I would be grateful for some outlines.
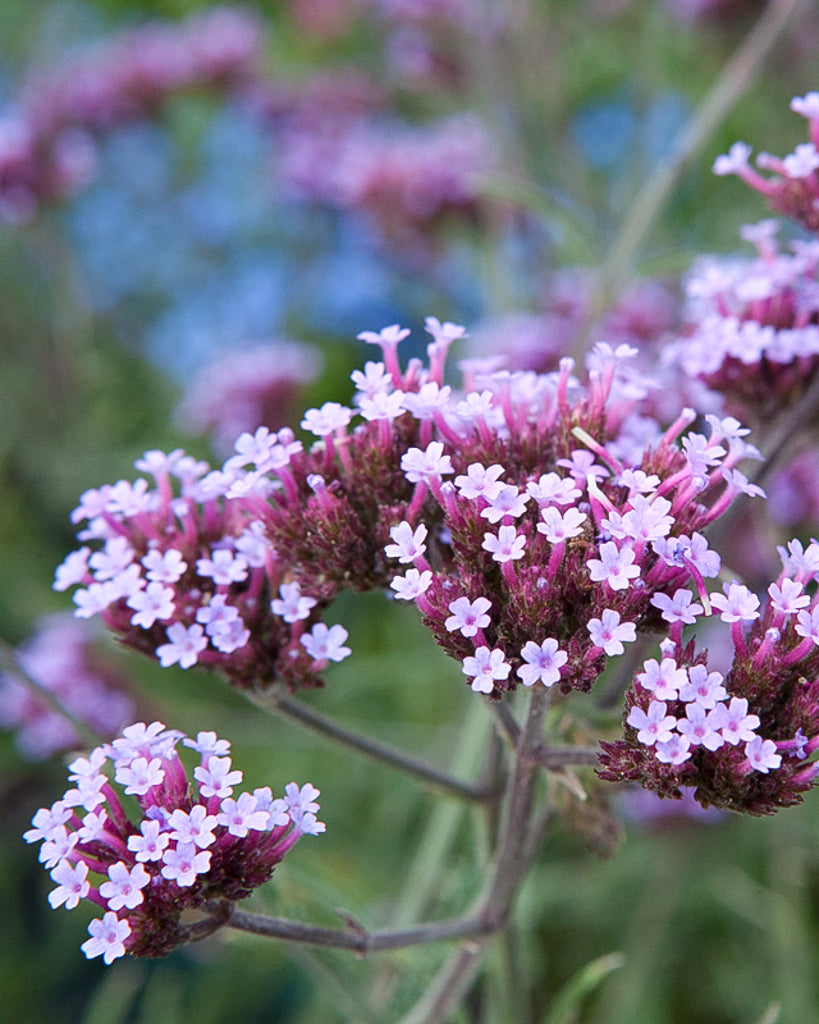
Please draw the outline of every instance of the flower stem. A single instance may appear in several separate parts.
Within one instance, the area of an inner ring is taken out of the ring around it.
[[[347,929],[335,929],[236,909],[235,904],[224,905],[227,901],[216,901],[208,905],[209,919],[190,926],[191,938],[200,938],[222,926],[226,926],[256,935],[312,945],[349,950],[364,955],[375,952],[404,948],[408,946],[475,937],[484,934],[487,927],[486,923],[472,916],[425,923],[399,930],[366,930],[350,918]]]
[[[483,930],[476,931],[473,941],[457,950],[442,967],[429,989],[402,1020],[401,1024],[443,1024],[469,989],[482,965],[485,952],[493,936],[507,926],[513,902],[536,849],[528,840],[540,767],[532,756],[540,743],[549,697],[548,691],[536,690],[531,694],[528,716],[520,734],[514,767],[505,793],[497,846],[484,889],[475,902],[474,919],[483,923]]]
[[[307,705],[293,698],[272,692],[248,694],[255,703],[266,710],[275,711],[314,732],[336,741],[373,759],[389,765],[427,783],[442,793],[464,800],[479,802],[491,799],[496,795],[488,787],[457,779],[422,760],[365,735],[354,732],[324,716]]]
[[[706,144],[713,133],[740,99],[761,70],[764,62],[791,18],[805,5],[805,0],[772,0],[765,7],[757,23],[743,41],[692,116],[679,133],[668,154],[658,162],[630,206],[602,266],[595,296],[589,318],[589,326],[632,274],[635,254],[643,244],[686,168]]]

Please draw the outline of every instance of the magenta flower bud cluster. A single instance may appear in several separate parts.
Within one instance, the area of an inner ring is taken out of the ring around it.
[[[762,612],[758,596],[736,582],[724,584],[722,593],[710,594],[711,607],[729,628],[734,650],[732,666],[725,676],[707,667],[707,652],[695,653],[693,643],[669,640],[662,645],[662,659],[645,662],[626,698],[625,739],[603,745],[601,777],[612,781],[635,780],[665,796],[680,797],[683,787],[696,787],[695,798],[703,805],[763,814],[799,802],[819,772],[816,763],[807,759],[819,746],[819,596],[812,585],[819,577],[819,544],[791,541],[787,550],[780,549],[784,570],[768,590],[768,600]]]
[[[324,624],[322,614],[340,590],[381,589],[417,606],[438,643],[459,662],[473,689],[495,697],[518,684],[588,689],[610,656],[621,654],[638,630],[663,624],[653,597],[668,597],[692,582],[701,594],[721,565],[700,532],[750,486],[735,465],[752,451],[737,420],[708,417],[708,434],[688,432],[695,415],[686,409],[664,434],[655,423],[650,433],[634,399],[634,375],[621,385],[620,366],[634,355],[631,347],[598,345],[586,388],[574,378],[570,359],[552,374],[505,373],[466,363],[461,392],[443,382],[447,349],[465,330],[429,317],[429,365],[414,360],[402,371],[396,349],[409,332],[395,325],[359,336],[382,349],[384,359],[351,374],[357,389],[352,408],[332,401],[305,413],[300,427],[317,439],[308,450],[288,429],[243,434],[222,470],[213,471],[180,452],[148,452],[136,465],[154,478],[87,491],[74,515],[86,544],[59,567],[55,587],[81,586],[73,595],[80,617],[99,613],[125,644],[185,668],[198,662],[218,668],[240,687],[284,680],[290,687],[316,685],[324,668],[350,654],[344,627]]]
[[[766,198],[771,208],[800,223],[811,232],[819,229],[819,138],[819,92],[809,92],[805,96],[792,98],[790,109],[808,120],[809,141],[797,145],[793,152],[781,159],[763,151],[756,156],[757,168],[773,172],[772,176],[767,178],[750,166],[751,146],[742,141],[734,143],[727,154],[720,155],[714,162],[713,171],[719,175],[736,174],[747,184]]]
[[[17,223],[33,216],[39,203],[68,195],[92,176],[96,161],[94,135],[125,122],[151,114],[172,95],[191,88],[208,87],[233,90],[248,83],[256,73],[261,38],[259,24],[248,12],[217,6],[179,25],[154,23],[126,32],[75,59],[45,72],[33,73],[13,112],[0,121],[0,217]]]
[[[696,263],[686,284],[688,329],[668,347],[664,358],[693,378],[699,378],[726,398],[730,412],[756,422],[769,420],[800,397],[819,362],[819,240],[793,240],[790,253],[781,251],[777,237],[779,221],[769,219],[742,228],[742,237],[755,245],[758,254],[754,259],[735,257],[703,257]]]
[[[229,743],[210,732],[200,732],[194,740],[157,722],[129,725],[115,741],[71,762],[69,780],[74,784],[56,804],[36,811],[25,841],[42,843],[39,858],[56,884],[48,898],[52,908],[74,909],[86,900],[104,912],[89,924],[89,938],[81,947],[88,958],[101,955],[107,964],[126,953],[151,957],[164,956],[185,939],[180,914],[214,899],[239,900],[270,878],[275,867],[303,834],[319,835],[326,827],[316,819],[318,790],[311,785],[288,784],[284,797],[274,799],[269,786],[234,796],[234,789],[242,780],[242,772],[232,768]],[[180,743],[200,755],[191,780],[176,748]],[[140,813],[137,820],[128,812],[135,804]]]

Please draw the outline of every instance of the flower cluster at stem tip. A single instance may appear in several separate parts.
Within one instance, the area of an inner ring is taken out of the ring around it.
[[[241,434],[223,468],[216,471],[180,452],[148,452],[136,465],[153,476],[85,492],[74,516],[85,544],[57,569],[56,588],[80,585],[74,594],[77,616],[99,614],[122,642],[167,664],[212,666],[241,688],[320,686],[325,668],[351,654],[345,627],[324,622],[324,614],[341,590],[377,590],[416,606],[437,643],[458,662],[470,688],[495,700],[519,685],[585,691],[639,633],[666,633],[662,658],[648,662],[627,695],[625,738],[604,747],[602,777],[637,781],[670,797],[693,785],[699,801],[761,814],[796,801],[813,780],[812,762],[804,762],[819,734],[815,697],[817,600],[809,595],[819,570],[818,547],[791,542],[764,616],[758,617],[756,598],[736,582],[710,594],[707,581],[720,575],[721,561],[701,532],[730,507],[738,494],[763,495],[736,467],[741,458],[759,457],[736,418],[706,415],[707,434],[695,429],[695,413],[685,408],[667,428],[642,414],[630,347],[598,344],[589,355],[587,383],[580,383],[568,358],[552,373],[498,371],[493,362],[466,360],[461,391],[443,381],[446,351],[465,329],[429,317],[428,364],[414,359],[402,370],[396,349],[409,332],[395,325],[359,336],[384,354],[351,375],[357,391],[350,407],[332,401],[305,413],[300,427],[318,439],[308,448],[288,429]],[[725,678],[704,668],[707,656],[682,639],[685,627],[717,617],[730,625],[736,660]],[[753,622],[747,639],[741,622]]]
[[[110,744],[105,744],[69,764],[71,788],[52,807],[38,809],[24,837],[28,843],[42,841],[39,858],[57,885],[48,896],[52,908],[74,909],[86,900],[104,911],[88,925],[90,937],[81,947],[88,958],[102,955],[106,965],[126,953],[149,957],[164,956],[186,939],[181,913],[216,899],[239,900],[270,878],[275,867],[302,835],[320,835],[326,827],[316,819],[318,790],[311,785],[287,784],[284,797],[274,799],[269,786],[234,796],[234,787],[242,782],[242,772],[232,768],[229,743],[210,732],[200,732],[194,740],[155,721],[130,725]],[[180,741],[201,756],[191,782],[176,749]],[[131,799],[121,800],[114,783]],[[128,813],[136,804],[139,820]]]
[[[772,421],[781,410],[799,399],[815,376],[819,360],[819,240],[798,238],[790,243],[791,252],[781,251],[777,236],[780,224],[775,218],[742,227],[742,238],[756,247],[756,258],[703,256],[694,265],[686,283],[687,302],[685,331],[664,348],[663,362],[703,382],[724,397],[728,411],[757,427]]]
[[[766,198],[771,208],[800,223],[812,233],[819,229],[819,179],[816,172],[819,168],[819,92],[812,91],[792,99],[790,109],[808,120],[809,141],[797,145],[793,152],[781,159],[763,151],[756,156],[756,163],[759,168],[773,172],[772,177],[766,178],[750,166],[751,146],[742,141],[734,142],[727,154],[718,155],[712,170],[718,175],[737,175],[748,185]]]
[[[317,438],[309,449],[288,429],[241,434],[221,471],[179,452],[148,452],[136,465],[155,480],[123,481],[84,493],[73,516],[85,544],[57,570],[57,589],[81,585],[74,593],[77,616],[99,615],[124,644],[157,657],[163,666],[201,664],[218,669],[236,686],[258,688],[280,681],[292,688],[319,685],[324,669],[350,655],[345,627],[323,622],[323,613],[340,591],[378,589],[417,606],[439,645],[460,663],[472,689],[495,698],[518,684],[588,690],[606,664],[642,631],[665,628],[659,599],[691,584],[707,602],[705,578],[717,575],[721,563],[701,533],[742,491],[755,492],[735,465],[754,452],[737,420],[708,416],[708,434],[687,430],[697,417],[686,408],[666,430],[640,414],[634,375],[620,372],[635,350],[599,344],[592,350],[587,385],[575,378],[569,358],[554,373],[508,373],[474,361],[462,364],[465,385],[460,392],[444,382],[445,353],[464,328],[429,317],[428,366],[415,359],[402,371],[396,348],[410,332],[395,325],[359,337],[381,348],[384,357],[351,374],[357,390],[352,407],[332,402],[306,412],[300,426]]]
[[[703,805],[763,814],[797,803],[819,775],[819,764],[810,757],[819,747],[819,597],[812,586],[819,577],[819,542],[804,547],[795,539],[779,551],[784,569],[768,589],[768,601],[761,612],[759,597],[738,582],[724,583],[723,592],[710,595],[711,603],[729,629],[733,648],[732,666],[725,675],[707,668],[707,652],[695,652],[693,640],[684,645],[679,631],[661,644],[662,659],[645,662],[626,696],[626,738],[603,745],[601,777],[612,781],[635,780],[664,796],[681,797],[681,787],[696,787],[695,796]]]

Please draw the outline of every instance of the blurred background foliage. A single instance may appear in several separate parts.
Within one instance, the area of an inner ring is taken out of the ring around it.
[[[424,89],[394,80],[384,22],[353,2],[339,32],[307,30],[321,3],[258,3],[265,71],[275,82],[303,83],[319,72],[353,66],[386,88],[391,115],[417,125],[461,109],[478,110],[508,158],[491,192],[523,204],[525,230],[512,230],[505,219],[445,225],[432,255],[392,250],[359,214],[283,195],[270,173],[270,132],[247,105],[213,91],[173,98],[154,114],[100,134],[95,179],[64,201],[46,204],[26,223],[0,225],[0,636],[17,645],[30,635],[39,616],[71,606],[51,588],[54,568],[75,545],[69,515],[83,489],[133,475],[132,463],[145,449],[183,446],[200,457],[212,457],[208,439],[183,430],[174,412],[187,381],[215,356],[276,335],[309,343],[321,350],[325,370],[300,396],[305,405],[350,397],[349,373],[368,356],[354,334],[398,321],[417,328],[427,313],[471,325],[486,315],[534,305],[546,275],[563,266],[600,265],[630,203],[752,24],[762,4],[735,4],[731,17],[681,22],[663,0],[533,0],[488,7],[520,20],[508,46],[479,39],[470,50],[451,28],[445,41],[461,75]],[[797,1024],[819,1019],[819,804],[815,798],[770,820],[657,818],[633,812],[610,790],[622,840],[597,797],[581,807],[566,788],[563,823],[552,832],[520,898],[518,925],[494,952],[488,973],[456,1020],[504,1021],[498,1008],[518,1000],[519,1020],[545,1024],[729,1024],[774,1020]],[[439,946],[364,959],[229,933],[177,951],[164,961],[86,962],[79,950],[85,923],[46,904],[49,879],[20,838],[37,806],[50,804],[63,789],[64,759],[24,760],[8,730],[0,738],[2,834],[0,994],[18,1024],[135,1024],[370,1021],[361,993],[408,1006],[443,955]],[[161,670],[100,642],[101,651],[133,681],[139,712],[190,732],[213,728],[230,739],[250,786],[310,780],[321,789],[327,836],[302,842],[255,903],[263,910],[334,925],[337,906],[376,928],[420,914],[458,914],[480,884],[485,825],[468,810],[434,797],[409,780],[265,714],[203,671]],[[444,765],[467,738],[478,751],[487,740],[457,668],[435,649],[411,610],[368,594],[339,608],[356,657],[329,672],[329,688],[306,698],[325,713]],[[640,254],[636,274],[674,279],[697,253],[735,249],[738,226],[764,216],[759,200],[738,182],[713,178],[709,164],[738,137],[775,152],[787,152],[802,126],[786,109],[791,96],[816,88],[817,24],[792,31],[683,178]],[[213,6],[196,0],[4,0],[0,7],[0,99],[10,105],[26,80],[91,43],[151,18],[180,19]],[[613,952],[623,955],[597,978],[588,966]],[[421,836],[421,852],[407,869],[407,854]]]

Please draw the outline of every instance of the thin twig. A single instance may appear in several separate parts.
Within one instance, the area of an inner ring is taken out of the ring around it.
[[[274,711],[316,733],[336,741],[373,759],[386,764],[424,781],[442,793],[471,801],[482,802],[497,796],[488,787],[457,779],[424,761],[373,738],[350,730],[297,700],[276,692],[248,693],[250,699],[265,710]]]
[[[348,919],[348,929],[336,929],[237,909],[230,901],[220,900],[207,905],[208,919],[189,926],[189,939],[196,940],[222,927],[228,927],[260,936],[328,948],[346,949],[361,955],[442,941],[474,938],[486,934],[487,924],[476,917],[464,917],[420,924],[409,928],[397,930],[368,930]]]
[[[513,749],[517,747],[520,736],[520,725],[508,706],[504,701],[491,701],[489,706],[496,719],[499,732],[509,747]]]

